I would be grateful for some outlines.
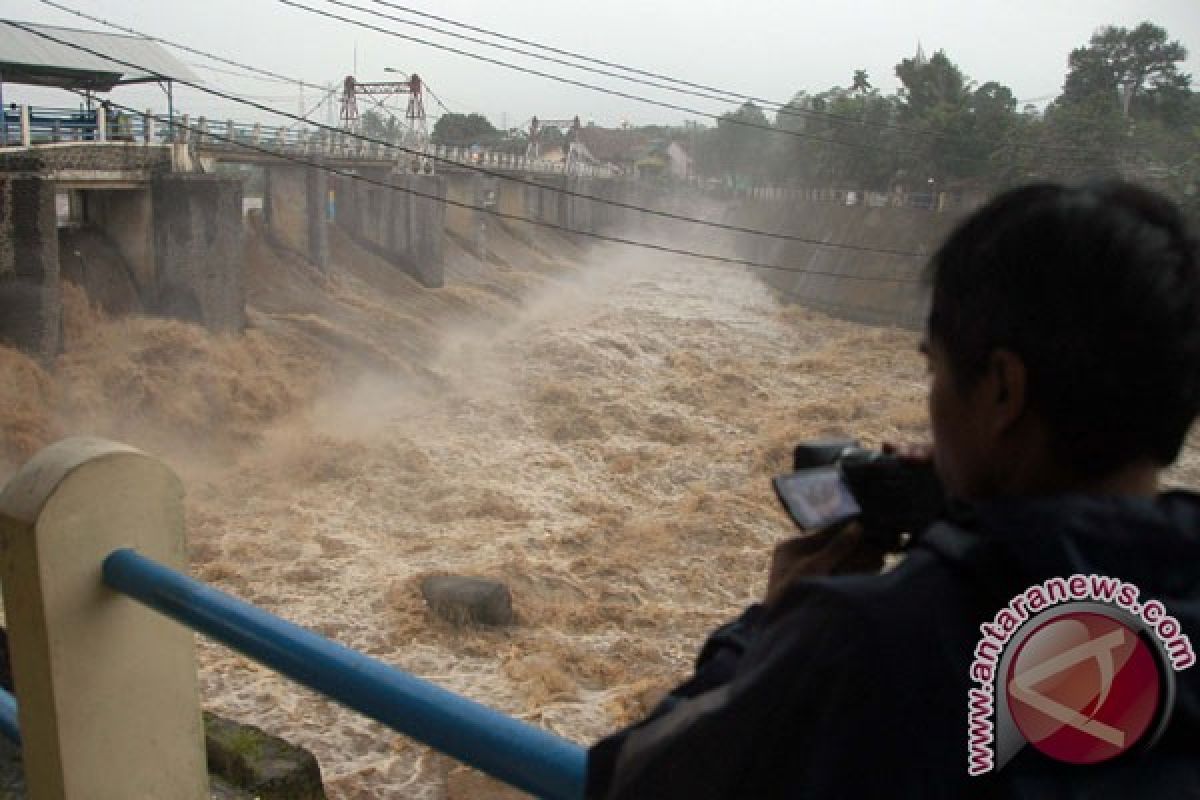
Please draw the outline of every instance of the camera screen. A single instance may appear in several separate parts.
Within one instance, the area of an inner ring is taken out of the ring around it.
[[[861,509],[842,480],[836,467],[802,470],[773,478],[773,485],[781,501],[798,526],[805,530],[831,525],[861,513]]]

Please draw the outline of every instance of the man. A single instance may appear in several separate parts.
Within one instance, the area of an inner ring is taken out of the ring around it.
[[[1158,494],[1158,471],[1175,460],[1200,407],[1200,268],[1198,248],[1175,207],[1149,192],[1122,183],[1075,189],[1038,184],[1005,193],[962,223],[932,259],[933,300],[923,347],[931,372],[929,403],[936,468],[948,493],[967,511],[931,527],[893,570],[877,575],[881,555],[866,548],[857,524],[782,543],[774,555],[765,601],[709,637],[693,675],[643,721],[598,743],[589,753],[589,796],[614,798],[805,797],[1200,797],[1200,667],[1173,672],[1160,657],[1161,682],[1148,685],[1156,722],[1126,741],[1105,720],[1115,707],[1129,720],[1128,698],[1110,693],[1128,662],[1090,642],[1058,650],[1085,655],[1082,665],[1022,651],[999,666],[996,692],[1024,692],[979,725],[1007,743],[993,770],[969,776],[968,706],[982,626],[1030,586],[1074,574],[1116,576],[1162,604],[1185,634],[1200,642],[1200,497],[1186,492]],[[1046,675],[1064,665],[1083,672],[1063,673],[1098,687],[1065,712]],[[1067,762],[1053,743],[1088,752],[1099,735],[1130,751],[1083,765]],[[1042,634],[1030,626],[1013,634],[1013,644]]]

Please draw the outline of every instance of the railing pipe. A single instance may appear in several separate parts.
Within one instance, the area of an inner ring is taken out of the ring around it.
[[[18,722],[17,702],[14,696],[8,691],[0,689],[0,734],[16,745],[20,746],[21,740]]]
[[[112,552],[103,562],[103,579],[108,586],[351,708],[512,785],[542,797],[573,800],[583,798],[587,755],[582,747],[542,729],[520,721],[389,666],[247,604],[126,548]]]

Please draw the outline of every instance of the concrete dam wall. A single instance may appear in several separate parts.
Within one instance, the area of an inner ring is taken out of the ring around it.
[[[475,253],[483,248],[489,225],[497,225],[528,242],[542,226],[584,234],[608,234],[664,247],[745,259],[779,267],[755,272],[793,301],[852,321],[917,328],[923,323],[927,301],[921,280],[927,259],[960,216],[908,208],[848,206],[799,200],[726,200],[635,181],[538,174],[501,176],[462,171],[436,175],[393,174],[389,167],[363,167],[356,170],[365,180],[330,174],[319,166],[275,163],[264,165],[263,217],[270,240],[324,270],[329,267],[332,226],[428,288],[444,287],[444,249],[450,241]],[[242,182],[235,178],[176,172],[137,149],[55,150],[0,163],[0,341],[49,360],[60,350],[60,278],[74,281],[110,313],[146,313],[183,319],[217,331],[240,331],[245,325]],[[729,233],[650,213],[646,209],[790,235],[808,241],[787,241],[746,233]],[[64,229],[54,200],[69,197],[70,221]],[[819,244],[844,243],[855,249]]]
[[[845,206],[802,201],[746,201],[729,210],[725,222],[830,243],[845,243],[862,249],[840,248],[738,234],[738,256],[785,268],[759,271],[763,279],[797,302],[844,319],[876,325],[891,325],[912,329],[922,328],[928,309],[928,292],[922,280],[928,259],[963,215],[956,212],[934,212],[909,208]],[[909,256],[875,251],[871,249],[918,254]]]

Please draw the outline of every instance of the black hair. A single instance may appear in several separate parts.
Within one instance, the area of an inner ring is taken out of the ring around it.
[[[1163,467],[1175,460],[1200,407],[1200,248],[1177,207],[1154,192],[1118,181],[1075,187],[1038,183],[1003,193],[965,220],[948,238],[930,262],[934,294],[927,330],[947,354],[954,381],[963,388],[979,379],[994,349],[1005,348],[1020,356],[1026,365],[1029,407],[1045,420],[1061,463],[1084,477],[1104,476],[1121,466],[1147,457]]]

